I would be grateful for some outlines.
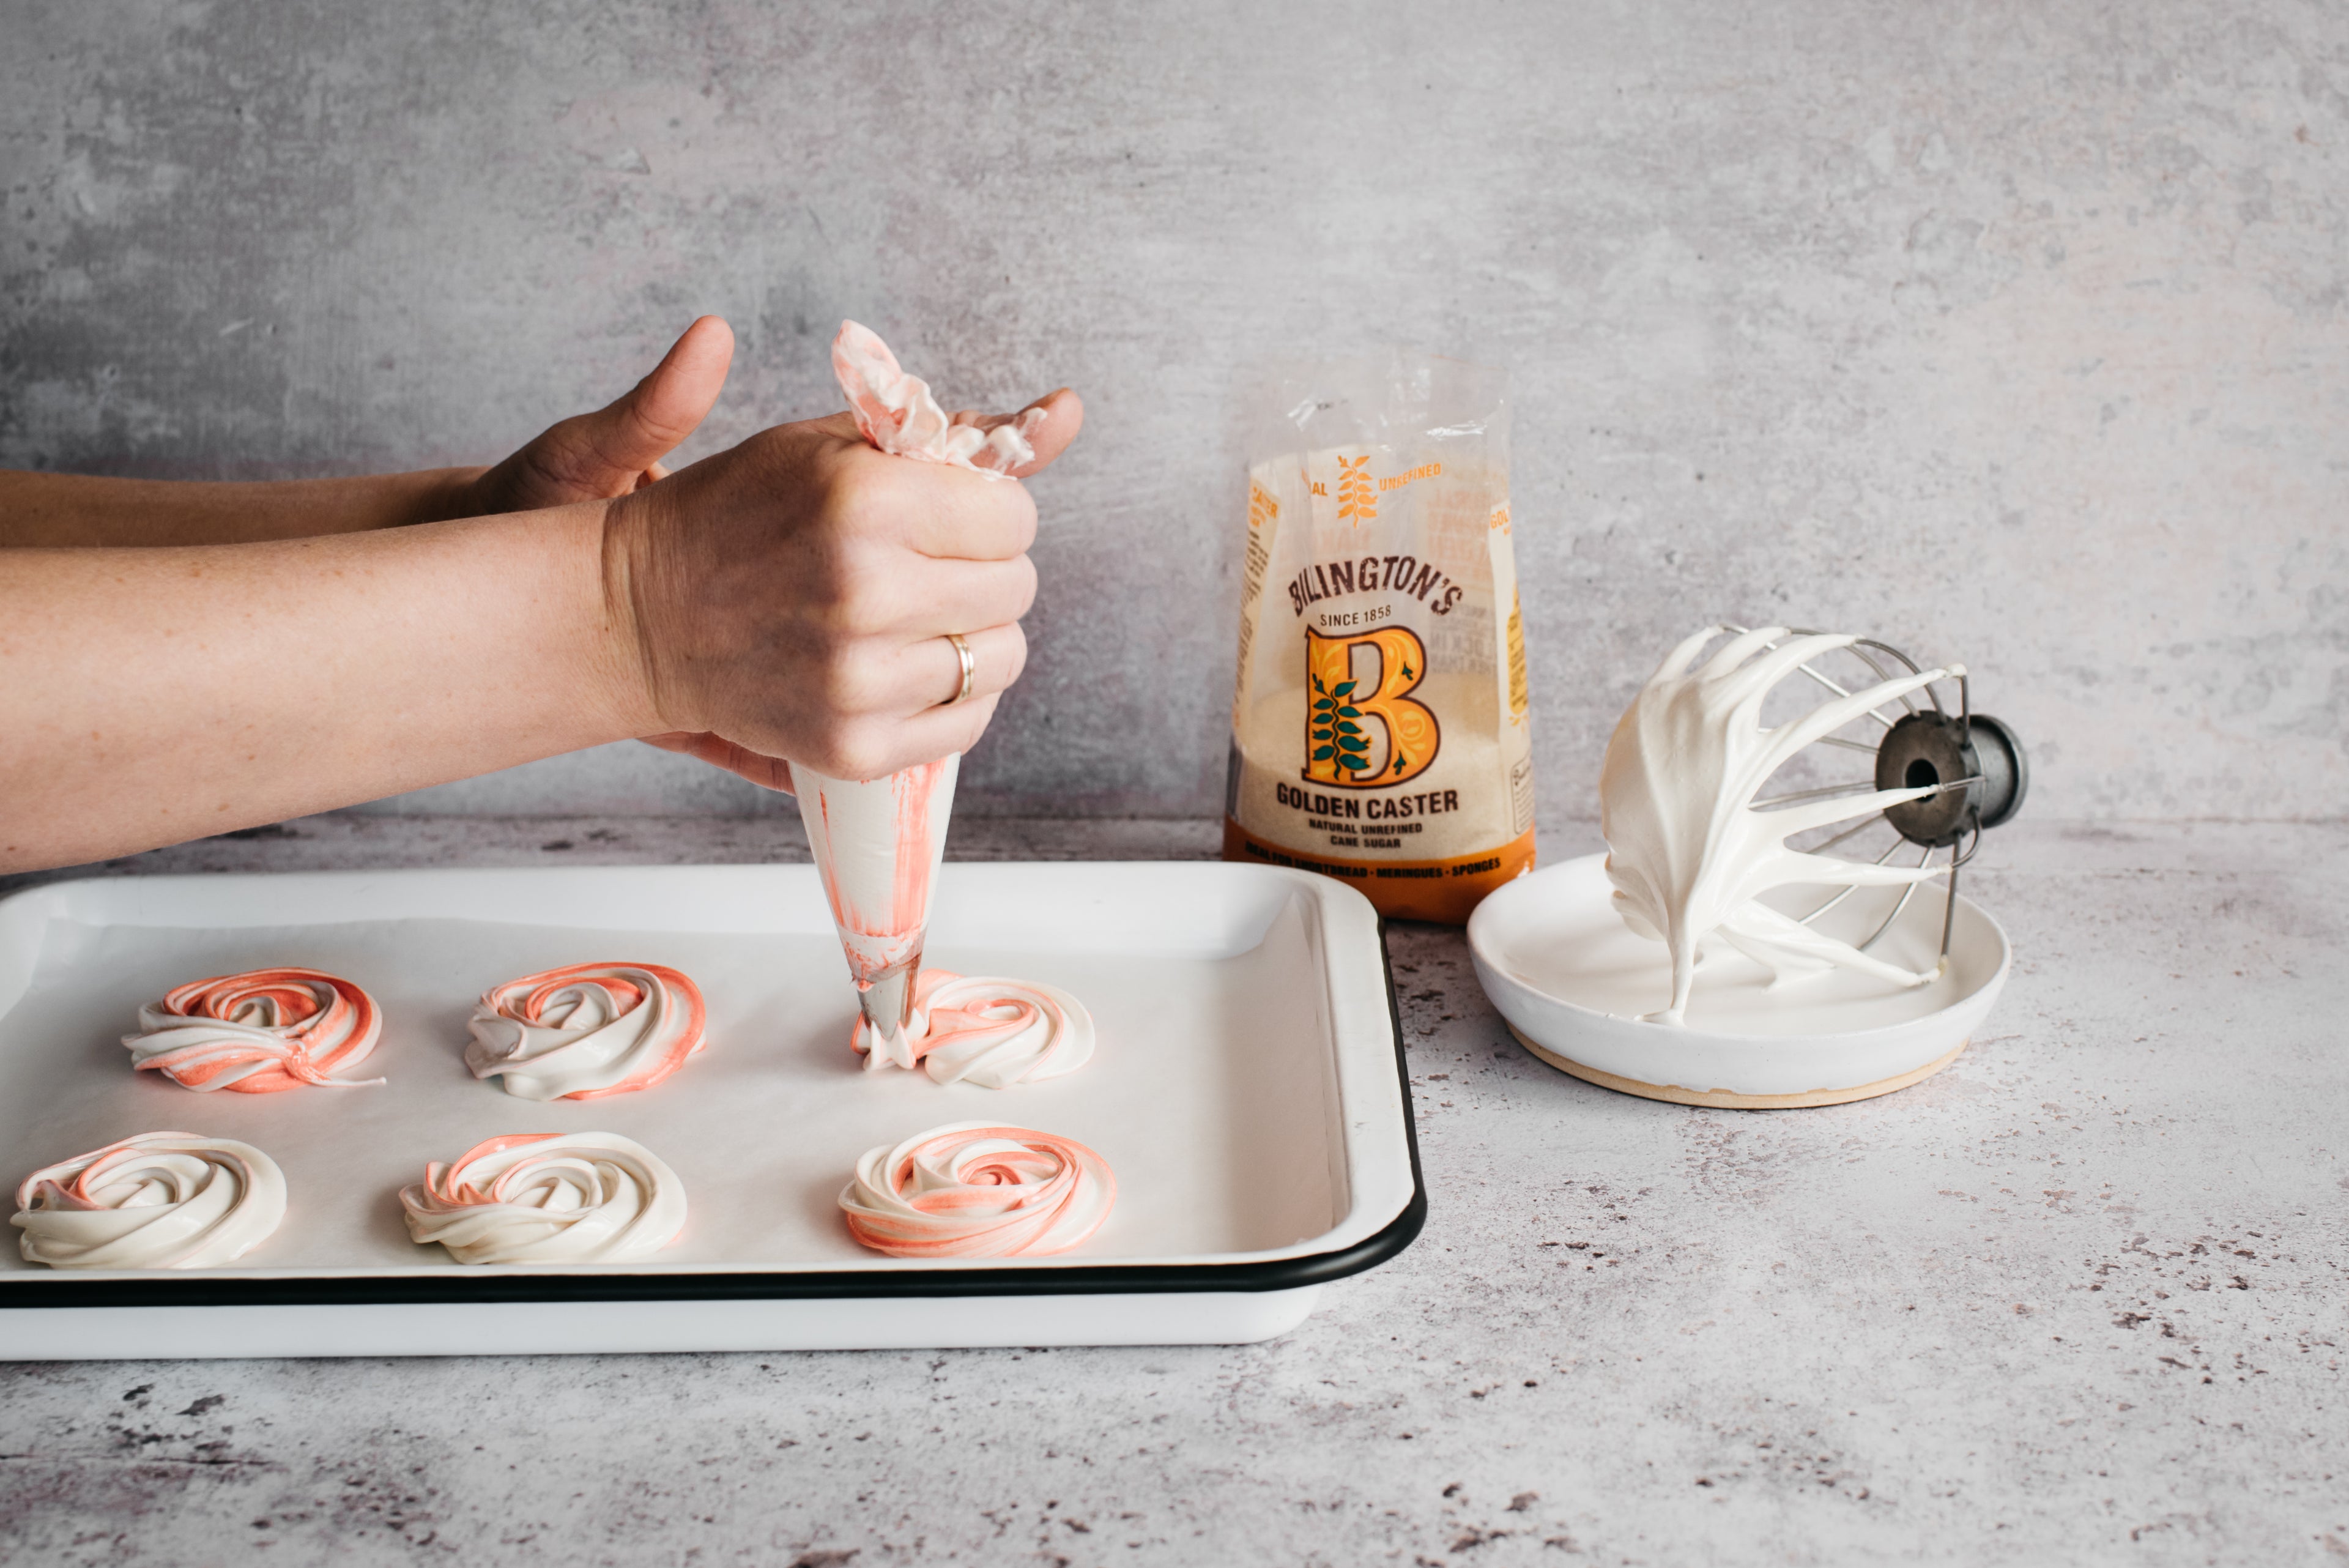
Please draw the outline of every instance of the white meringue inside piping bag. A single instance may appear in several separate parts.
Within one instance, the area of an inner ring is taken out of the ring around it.
[[[1036,455],[1028,438],[1045,417],[1042,408],[1032,408],[991,429],[952,421],[923,379],[906,373],[884,341],[869,329],[853,321],[843,321],[831,349],[836,377],[865,439],[882,452],[967,468],[994,477],[1002,477]]]
[[[856,1036],[871,1064],[911,1066],[936,1047],[916,1040],[915,990],[920,971],[929,898],[942,860],[959,758],[950,756],[874,781],[841,781],[793,762],[792,784],[860,1001],[864,1026]],[[864,438],[884,453],[963,468],[990,480],[1004,480],[1036,455],[1030,438],[1046,416],[1041,406],[988,423],[964,422],[946,412],[923,379],[908,374],[879,337],[854,321],[843,321],[831,348],[834,373]],[[1091,1053],[1089,1018],[1081,1052],[1065,1028],[1031,1051],[996,1041],[996,1050],[947,1051],[931,1067],[935,1077],[967,1054],[974,1058],[965,1075],[994,1086],[1047,1074],[1033,1070],[1049,1061],[1052,1071],[1069,1071]]]
[[[953,755],[873,781],[841,781],[792,763],[792,778],[812,856],[820,873],[866,1023],[887,1050],[913,1060],[905,1034],[920,967],[929,902],[943,857],[959,758]]]
[[[1868,815],[1934,793],[1934,786],[1845,795],[1763,811],[1751,804],[1769,777],[1799,750],[1881,704],[1960,671],[1957,666],[1905,676],[1832,700],[1774,730],[1762,727],[1759,714],[1767,693],[1807,660],[1859,640],[1849,634],[1791,636],[1785,628],[1738,633],[1699,668],[1690,669],[1708,642],[1730,628],[1712,626],[1683,641],[1668,655],[1619,721],[1606,750],[1599,792],[1616,909],[1634,932],[1667,942],[1671,961],[1672,991],[1666,1006],[1645,1019],[1671,1025],[1683,1023],[1700,944],[1714,934],[1773,971],[1775,986],[1845,966],[1903,987],[1924,984],[1935,976],[1889,964],[1758,902],[1760,894],[1787,885],[1884,886],[1924,881],[1943,869],[1869,865],[1790,849],[1784,841],[1795,834]]]
[[[929,897],[943,854],[959,756],[950,756],[870,782],[834,779],[797,763],[791,763],[793,788],[860,1000],[861,1013],[891,1058],[914,1059],[906,1036],[922,951]],[[878,336],[854,321],[843,321],[831,348],[834,374],[865,440],[884,453],[958,467],[998,480],[1035,456],[1029,436],[1045,416],[1040,408],[988,429],[951,421],[922,379],[909,375]]]

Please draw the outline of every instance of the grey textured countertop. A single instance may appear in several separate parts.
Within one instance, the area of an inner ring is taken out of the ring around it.
[[[2025,822],[1992,837],[1970,889],[2009,927],[2017,964],[1989,1028],[1947,1073],[1896,1096],[1825,1110],[1741,1114],[1622,1098],[1555,1073],[1516,1049],[1481,997],[1458,932],[1416,926],[1392,931],[1432,1209],[1423,1239],[1392,1264],[1333,1287],[1300,1330],[1256,1347],[440,1361],[22,1364],[0,1369],[0,1555],[26,1563],[452,1561],[481,1563],[2338,1563],[2349,1554],[2349,1428],[2341,1372],[2349,1263],[2349,826],[2286,825],[2083,827]],[[789,858],[802,848],[788,821],[332,819],[121,862],[129,871]],[[1212,824],[957,821],[961,855],[1204,856]],[[1552,857],[1594,846],[1585,827],[1545,844]]]

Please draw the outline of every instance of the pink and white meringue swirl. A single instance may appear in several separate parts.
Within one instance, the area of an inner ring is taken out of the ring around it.
[[[883,452],[968,468],[991,477],[1001,477],[1036,456],[1029,437],[1046,416],[1040,407],[992,421],[966,414],[947,415],[924,379],[905,372],[885,343],[869,329],[853,321],[843,321],[833,345],[832,357],[836,378],[866,441]]]
[[[1087,1064],[1094,1051],[1095,1031],[1089,1011],[1071,993],[1046,983],[990,977],[968,977],[940,969],[921,970],[915,991],[913,1015],[904,1036],[880,1039],[861,1016],[852,1034],[852,1047],[865,1057],[866,1070],[921,1065],[937,1084],[967,1081],[993,1090],[1067,1074]]]
[[[440,1243],[460,1264],[631,1262],[649,1256],[677,1239],[687,1219],[687,1202],[680,1179],[665,1163],[633,1140],[608,1132],[510,1135],[484,1141],[450,1163],[429,1162],[425,1181],[404,1188],[399,1194],[410,1236],[419,1244]]]
[[[897,1258],[1039,1256],[1068,1251],[1085,1241],[1107,1218],[1117,1198],[1114,1175],[1100,1155],[1071,1139],[981,1121],[940,1126],[895,1146],[880,1146],[864,1154],[839,1199],[852,1235],[864,1246]]]
[[[466,1063],[478,1079],[502,1075],[506,1092],[533,1101],[593,1099],[649,1088],[672,1074],[705,1044],[706,1007],[697,985],[680,971],[654,964],[591,963],[567,966],[507,982],[483,994],[470,1022]]]
[[[281,1169],[264,1153],[242,1142],[168,1131],[139,1135],[33,1172],[18,1188],[13,1224],[21,1230],[20,1251],[26,1260],[60,1269],[191,1269],[225,1266],[244,1255],[275,1231],[286,1210],[286,1188]]]
[[[358,1080],[332,1075],[365,1059],[380,1038],[382,1012],[369,993],[348,981],[305,968],[280,967],[207,979],[175,988],[160,1002],[140,1008],[139,1033],[122,1036],[138,1070],[158,1071],[185,1087],[202,1092],[276,1093],[305,1085],[333,1087],[381,1085],[383,1078]]]

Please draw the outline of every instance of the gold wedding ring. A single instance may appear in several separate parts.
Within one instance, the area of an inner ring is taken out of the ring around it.
[[[965,638],[961,634],[948,633],[944,637],[953,647],[958,658],[960,666],[960,680],[958,692],[938,704],[942,706],[954,705],[968,699],[972,693],[976,670],[975,657]]]

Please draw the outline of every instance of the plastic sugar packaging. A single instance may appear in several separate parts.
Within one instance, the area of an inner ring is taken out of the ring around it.
[[[1504,373],[1459,361],[1400,352],[1379,359],[1316,367],[1280,377],[1256,426],[1248,467],[1247,538],[1226,799],[1225,857],[1299,867],[1347,879],[1387,915],[1459,923],[1486,892],[1531,868],[1535,846],[1526,666],[1513,554]]]

